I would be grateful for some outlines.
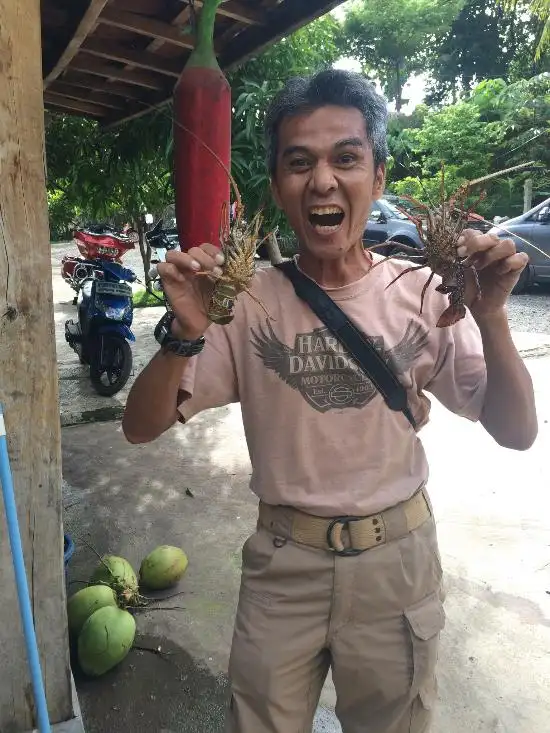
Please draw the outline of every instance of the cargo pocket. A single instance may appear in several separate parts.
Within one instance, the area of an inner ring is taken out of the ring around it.
[[[404,610],[410,633],[412,646],[412,670],[411,699],[414,699],[410,733],[421,733],[425,730],[437,695],[436,666],[438,657],[439,639],[440,633],[445,624],[445,612],[438,593],[433,593]]]

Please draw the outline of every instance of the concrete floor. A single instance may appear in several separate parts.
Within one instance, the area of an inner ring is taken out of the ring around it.
[[[238,405],[198,415],[187,427],[178,426],[152,445],[128,446],[116,422],[63,429],[66,525],[79,547],[71,565],[71,579],[86,579],[97,561],[83,539],[100,551],[124,555],[138,568],[141,558],[158,543],[180,544],[189,555],[190,565],[181,587],[185,594],[162,604],[182,606],[185,610],[144,612],[138,620],[142,646],[161,649],[162,655],[135,650],[119,670],[98,681],[76,680],[88,733],[117,730],[195,733],[220,731],[225,694],[225,676],[239,576],[240,546],[255,523],[255,502],[247,487],[250,470]],[[499,449],[480,427],[448,415],[439,404],[434,404],[432,422],[422,432],[432,467],[430,488],[436,512],[448,593],[446,604],[448,621],[443,635],[440,668],[440,700],[434,733],[543,733],[550,730],[550,502],[546,464],[550,433],[549,356],[527,361],[537,387],[541,431],[534,448],[523,454]],[[326,684],[316,733],[339,731],[331,711],[335,692]]]
[[[63,428],[63,451],[65,524],[78,545],[70,569],[70,580],[86,580],[97,561],[87,542],[98,551],[125,555],[137,568],[143,556],[158,543],[180,544],[190,556],[190,567],[180,587],[184,595],[161,603],[176,610],[144,611],[138,619],[138,646],[118,669],[95,682],[75,675],[87,733],[221,733],[227,686],[225,677],[240,570],[240,547],[254,525],[256,504],[247,486],[250,468],[238,405],[202,414],[185,427],[178,426],[152,445],[129,446],[116,421]],[[435,508],[447,588],[447,625],[443,634],[440,667],[440,697],[433,733],[550,733],[550,502],[547,455],[550,444],[550,337],[537,334],[514,335],[534,379],[541,431],[534,447],[524,454],[498,448],[479,426],[449,415],[434,399],[431,423],[421,433],[431,465],[430,490]],[[89,390],[86,373],[64,343],[62,329],[65,318],[73,313],[70,303],[71,292],[54,272],[62,419],[64,425],[117,416],[124,405],[124,393],[109,401],[97,397]],[[136,315],[137,345],[134,351],[139,369],[156,347],[149,332],[159,313],[148,309]],[[324,690],[314,733],[339,733],[333,711],[335,695],[329,679]]]

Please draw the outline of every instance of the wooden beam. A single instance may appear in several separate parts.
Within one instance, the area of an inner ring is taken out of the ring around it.
[[[142,100],[142,95],[135,87],[120,83],[112,82],[107,85],[107,80],[103,81],[97,77],[90,75],[75,74],[70,71],[62,77],[64,82],[76,88],[81,89],[82,93],[85,94],[90,91],[105,92],[111,95],[121,97],[127,100]],[[58,83],[56,82],[56,89]]]
[[[243,29],[219,56],[220,67],[225,71],[231,70],[251,57],[262,52],[264,49],[303,26],[342,4],[343,0],[288,0],[282,5],[276,5],[265,12],[265,26],[251,25]],[[110,128],[115,127],[122,122],[148,114],[151,110],[152,106],[144,106],[141,110],[139,107],[129,108],[127,114],[120,117],[112,117],[104,121],[105,125]],[[163,42],[157,39],[148,46],[148,50],[157,50]],[[168,104],[171,99],[168,92],[165,101],[159,101],[155,108]],[[228,3],[224,3],[222,7],[226,7]],[[201,0],[194,0],[197,4]]]
[[[47,88],[51,82],[59,76],[70,63],[77,53],[80,47],[88,35],[95,26],[98,18],[103,9],[109,0],[91,0],[87,10],[79,24],[75,33],[61,56],[54,67],[49,73],[44,80],[43,87]]]
[[[102,41],[89,39],[81,45],[81,51],[98,57],[131,65],[139,68],[177,78],[179,78],[184,63],[176,60],[162,58],[157,55],[142,51],[132,50],[113,42]]]
[[[93,100],[89,95],[87,99],[82,98],[82,92],[76,97],[74,91],[66,93],[66,90],[57,85],[55,89],[49,89],[44,92],[44,101],[48,104],[52,104],[58,107],[65,107],[86,114],[90,114],[96,117],[104,117],[108,112],[108,108],[121,110],[125,108],[119,103],[118,105],[106,104],[100,101],[97,97],[97,91]],[[110,97],[107,93],[105,96]]]
[[[229,18],[236,20],[247,25],[263,25],[266,21],[267,15],[263,12],[249,7],[236,0],[229,0],[220,5],[217,10],[217,14]],[[195,0],[195,5],[200,8],[203,4],[203,0]],[[292,2],[299,2],[299,0],[292,0]]]
[[[251,57],[259,54],[265,49],[309,23],[342,4],[344,0],[291,0],[287,0],[282,5],[273,7],[270,11],[266,11],[265,23],[261,26],[250,26],[240,33],[234,43],[221,53],[219,62],[222,69],[229,70],[243,63]]]
[[[131,12],[121,11],[107,7],[99,18],[99,22],[109,26],[120,28],[124,30],[129,31],[188,49],[193,49],[195,46],[195,40],[192,33],[184,33],[182,25],[173,25]]]
[[[182,26],[190,22],[191,12],[189,6],[185,6],[170,22],[170,25],[177,27]],[[159,49],[165,42],[165,41],[159,38],[156,38],[147,46],[146,51],[153,52]]]
[[[44,116],[42,88],[40,3],[0,0],[0,40],[2,71],[0,79],[0,398],[3,405],[9,451],[28,585],[50,719],[57,724],[75,720],[71,692],[63,550],[61,444],[50,245],[44,164]],[[35,711],[10,549],[3,513],[0,509],[0,670],[0,731],[29,731],[36,728]],[[70,722],[65,729],[77,730]]]
[[[47,105],[65,109],[69,109],[75,112],[95,117],[102,117],[106,115],[107,111],[104,107],[83,101],[78,101],[69,97],[49,91],[44,92],[44,101]]]
[[[156,112],[168,106],[172,99],[172,95],[168,96],[159,96],[155,102],[154,100],[147,104],[144,103],[135,105],[129,105],[127,111],[122,115],[113,114],[108,116],[101,121],[101,125],[103,129],[107,130],[115,128],[123,122],[127,122],[144,116],[151,113]],[[171,117],[171,115],[168,111],[166,116]]]
[[[157,76],[146,71],[128,71],[123,68],[117,67],[110,64],[105,64],[79,55],[77,58],[72,61],[70,68],[81,72],[103,77],[154,90],[159,91],[165,89],[165,84]]]

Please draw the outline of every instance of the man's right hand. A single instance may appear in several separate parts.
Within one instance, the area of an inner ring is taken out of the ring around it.
[[[204,244],[199,247],[195,247],[186,252],[171,251],[166,254],[166,263],[159,263],[157,269],[162,282],[163,290],[175,315],[175,320],[172,327],[173,336],[180,339],[194,340],[203,335],[211,323],[207,314],[215,280],[222,275],[223,253],[212,244]]]

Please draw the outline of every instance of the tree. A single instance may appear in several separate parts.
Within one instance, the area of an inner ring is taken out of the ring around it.
[[[144,237],[144,216],[146,212],[160,213],[165,206],[173,201],[171,165],[171,119],[166,113],[157,113],[130,122],[110,131],[103,131],[95,121],[63,115],[51,115],[46,130],[47,170],[50,217],[54,224],[54,234],[63,232],[69,226],[94,220],[106,220],[119,226],[129,221],[138,231],[146,283],[149,281],[150,249]]]
[[[543,25],[542,29],[535,52],[535,60],[539,60],[542,56],[550,47],[550,0],[532,0],[530,7],[533,14],[539,18]]]
[[[539,61],[543,55],[550,47],[550,0],[531,0],[529,4],[529,10],[533,17],[537,18],[540,22],[540,33],[538,34],[534,56],[534,61]],[[500,0],[503,8],[507,10],[515,11],[518,0]]]
[[[362,0],[355,3],[346,14],[343,29],[343,49],[363,63],[366,72],[378,77],[387,97],[394,102],[398,113],[407,100],[403,100],[403,88],[412,73],[423,71],[428,67],[431,51],[448,31],[464,0]]]
[[[540,20],[529,12],[525,3],[516,0],[504,6],[501,0],[467,0],[455,19],[433,58],[431,66],[432,79],[426,100],[430,104],[439,104],[445,101],[456,102],[460,94],[468,92],[478,83],[484,79],[502,78],[506,81],[532,76],[543,70],[545,60],[534,61],[533,57],[537,39],[540,35]]]
[[[550,184],[548,173],[550,166],[550,74],[542,74],[531,79],[508,84],[502,79],[485,80],[475,87],[464,101],[438,109],[432,109],[425,114],[420,127],[402,129],[399,134],[401,138],[406,134],[410,149],[418,166],[419,178],[409,175],[390,184],[390,188],[400,194],[406,193],[422,200],[434,201],[438,199],[440,164],[445,163],[445,190],[448,195],[465,181],[532,160],[538,164],[537,170],[497,179],[487,184],[488,198],[476,209],[482,213],[514,214],[516,210],[522,211],[521,183],[527,175],[533,178],[535,190],[547,191]]]

